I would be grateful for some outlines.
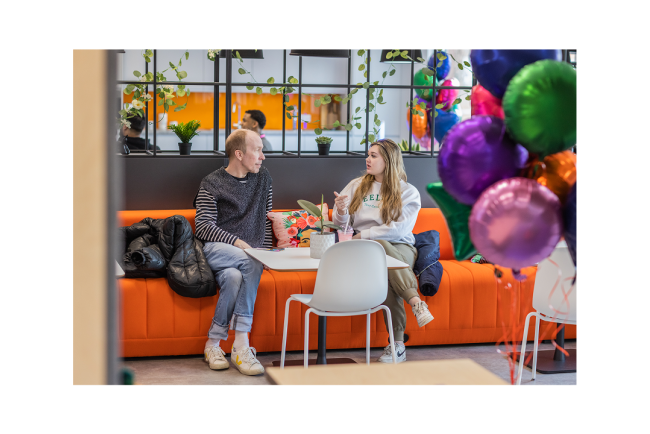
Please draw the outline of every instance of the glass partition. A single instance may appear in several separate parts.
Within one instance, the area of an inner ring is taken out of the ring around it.
[[[259,131],[272,149],[265,152],[268,157],[281,156],[309,157],[318,155],[316,136],[331,137],[330,157],[364,157],[369,142],[387,137],[402,144],[405,157],[432,157],[438,154],[440,145],[433,136],[433,107],[442,102],[435,97],[455,95],[441,110],[453,111],[463,120],[471,117],[470,89],[477,83],[471,70],[469,49],[426,49],[390,50],[382,58],[382,50],[347,49],[347,57],[334,58],[290,55],[291,50],[126,50],[118,56],[118,82],[116,93],[121,109],[133,114],[133,100],[138,90],[142,104],[135,103],[149,120],[141,136],[149,141],[144,155],[178,155],[178,140],[168,126],[180,122],[200,120],[199,135],[192,139],[192,155],[223,155],[226,137],[238,128],[254,128],[248,120],[253,114],[265,124]],[[567,61],[575,63],[575,50],[570,50]],[[141,100],[146,92],[151,100]]]

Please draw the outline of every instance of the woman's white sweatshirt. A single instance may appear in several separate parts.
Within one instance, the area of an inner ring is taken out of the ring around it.
[[[380,196],[381,183],[374,181],[367,195],[362,199],[361,206],[353,215],[353,228],[360,233],[362,239],[377,240],[381,239],[391,242],[405,243],[414,245],[415,241],[412,233],[421,205],[420,195],[417,189],[409,183],[402,181],[400,183],[402,194],[402,215],[398,220],[386,225],[381,217],[380,208],[382,198]],[[348,205],[361,182],[360,178],[350,182],[339,195],[348,195]],[[333,222],[343,228],[350,220],[350,214],[340,216],[335,204],[332,216]]]

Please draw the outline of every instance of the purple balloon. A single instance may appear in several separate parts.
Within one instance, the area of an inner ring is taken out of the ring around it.
[[[471,241],[479,252],[489,261],[502,266],[517,269],[536,264],[551,254],[562,236],[563,230],[561,204],[557,196],[548,188],[531,179],[516,177],[497,182],[484,191],[474,205],[469,218],[469,229]]]
[[[516,176],[525,165],[528,157],[528,151],[522,146],[516,143],[507,135],[504,121],[494,116],[475,116],[453,126],[445,136],[442,142],[438,162],[439,175],[446,191],[461,203],[469,205],[474,204],[482,192],[491,185],[500,180]]]

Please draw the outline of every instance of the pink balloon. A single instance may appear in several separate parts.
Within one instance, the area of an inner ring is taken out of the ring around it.
[[[431,148],[431,138],[429,134],[428,133],[424,135],[419,139],[417,139],[417,141],[420,145],[421,146],[421,150],[424,150],[429,151]]]
[[[497,181],[483,192],[473,206],[469,219],[469,229],[471,241],[479,252],[489,261],[502,266],[517,269],[536,264],[550,255],[561,238],[563,230],[561,206],[559,199],[551,190],[531,179],[516,177]]]
[[[504,114],[501,100],[493,95],[479,84],[472,88],[471,101],[471,116],[482,115],[492,115],[504,119]]]
[[[457,98],[458,94],[458,90],[454,89],[443,89],[438,91],[436,98],[436,104],[444,104],[442,110],[449,110],[452,106],[453,101]],[[458,86],[457,81],[445,80],[440,86]]]

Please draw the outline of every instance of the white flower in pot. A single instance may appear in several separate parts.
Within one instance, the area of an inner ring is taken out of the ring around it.
[[[324,228],[327,227],[340,230],[342,229],[330,221],[326,220],[327,216],[323,217],[323,200],[324,196],[322,194],[320,210],[315,204],[305,200],[297,200],[298,204],[305,210],[319,219],[316,224],[320,231],[319,233],[312,233],[310,239],[310,258],[320,259],[324,252],[335,243],[335,237],[333,232],[324,233]]]

